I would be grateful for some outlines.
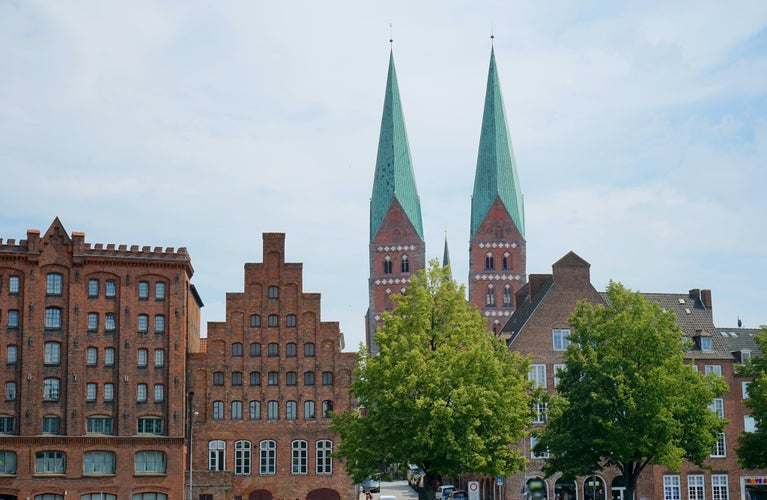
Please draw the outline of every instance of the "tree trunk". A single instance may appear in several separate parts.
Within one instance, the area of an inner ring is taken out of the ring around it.
[[[429,471],[425,471],[426,476],[423,487],[419,489],[418,494],[419,500],[435,500],[436,489],[435,485],[438,477],[435,473]]]

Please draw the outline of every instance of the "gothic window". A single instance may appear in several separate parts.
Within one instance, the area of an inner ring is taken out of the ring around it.
[[[495,297],[494,287],[492,283],[488,285],[486,293],[486,306],[489,307],[494,307],[496,306]]]
[[[406,255],[402,255],[401,260],[401,272],[404,273],[409,273],[409,263],[408,256]]]
[[[494,257],[492,253],[488,252],[485,257],[485,269],[490,270],[494,269]]]
[[[510,270],[512,266],[511,265],[512,262],[510,254],[507,251],[503,256],[502,266],[504,270]]]
[[[390,256],[387,254],[384,258],[383,265],[383,273],[386,274],[391,274],[392,272],[392,261]]]
[[[512,296],[513,296],[511,287],[508,283],[504,286],[503,297],[503,306],[506,307],[512,307],[513,305],[513,301]]]

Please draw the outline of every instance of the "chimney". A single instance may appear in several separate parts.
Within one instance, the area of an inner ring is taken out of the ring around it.
[[[703,289],[701,290],[700,291],[700,297],[701,301],[707,310],[712,310],[712,299],[711,290],[709,289]]]
[[[689,298],[690,298],[696,301],[701,299],[700,298],[700,289],[690,289],[689,292]]]

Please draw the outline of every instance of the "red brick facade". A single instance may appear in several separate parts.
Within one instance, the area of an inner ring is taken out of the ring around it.
[[[329,429],[328,411],[342,412],[351,409],[350,384],[357,355],[343,352],[343,337],[337,322],[322,322],[320,294],[303,292],[301,263],[285,263],[284,234],[264,233],[263,238],[263,263],[245,263],[244,291],[226,294],[226,321],[208,323],[207,351],[192,355],[189,363],[190,411],[197,414],[193,419],[193,455],[192,478],[194,498],[225,499],[283,499],[306,498],[318,500],[357,498],[343,463],[329,455],[338,445],[338,435]]]
[[[199,343],[199,298],[190,282],[193,271],[186,249],[88,244],[82,232],[69,236],[57,218],[42,238],[37,230],[28,230],[26,240],[0,242],[0,348],[5,396],[0,402],[0,498],[32,499],[45,494],[78,499],[83,495],[105,493],[103,498],[138,499],[159,494],[171,499],[182,499],[185,446],[186,347]]]

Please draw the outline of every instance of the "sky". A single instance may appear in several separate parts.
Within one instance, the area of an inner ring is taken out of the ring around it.
[[[571,250],[591,263],[591,282],[602,291],[611,279],[642,292],[684,293],[693,288],[712,289],[714,322],[719,327],[767,325],[764,291],[767,265],[767,4],[763,1],[449,1],[196,1],[0,1],[0,237],[22,239],[30,227],[44,232],[58,215],[68,232],[85,231],[86,242],[187,247],[195,270],[192,280],[204,301],[202,322],[225,321],[225,293],[243,291],[243,265],[262,260],[262,232],[286,232],[286,261],[304,263],[304,291],[322,293],[322,321],[339,321],[349,351],[356,351],[364,338],[368,275],[369,209],[389,54],[393,50],[425,230],[427,258],[441,257],[447,233],[454,277],[466,284],[471,196],[492,39],[525,206],[528,274],[551,273],[551,265]]]

